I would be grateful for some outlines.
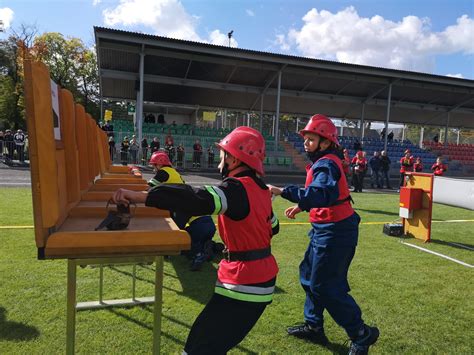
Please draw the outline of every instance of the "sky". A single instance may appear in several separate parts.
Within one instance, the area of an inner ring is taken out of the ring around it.
[[[312,0],[264,0],[110,0],[56,0],[52,1],[34,0],[0,0],[0,18],[3,22],[6,32],[0,36],[5,38],[9,31],[23,25],[35,25],[39,33],[50,32],[59,32],[68,37],[78,37],[87,45],[92,47],[94,43],[93,26],[98,26],[229,46],[227,33],[233,29],[231,46],[240,48],[380,67],[414,71],[474,80],[474,0]]]

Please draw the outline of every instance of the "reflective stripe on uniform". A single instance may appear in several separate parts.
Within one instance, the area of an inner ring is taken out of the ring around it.
[[[214,201],[215,207],[214,212],[213,210],[212,214],[215,215],[219,214],[222,208],[221,201],[221,199],[218,193],[214,190],[212,186],[204,186],[208,192],[212,195]]]
[[[214,292],[223,296],[242,301],[251,302],[271,302],[273,297],[273,293],[269,294],[259,295],[261,294],[254,294],[244,293],[224,288],[216,285]]]
[[[267,287],[250,286],[246,285],[239,285],[235,284],[223,283],[216,281],[216,287],[220,287],[237,292],[250,294],[267,295],[271,294],[274,292],[275,286]]]
[[[153,178],[149,180],[148,184],[152,186],[156,186],[160,184],[161,183],[157,180]]]
[[[227,210],[228,205],[227,203],[227,199],[225,194],[220,188],[213,186],[212,185],[213,190],[218,194],[220,198],[221,208],[219,214],[224,214]]]
[[[271,227],[274,228],[278,225],[278,219],[275,214],[274,214],[271,220]]]

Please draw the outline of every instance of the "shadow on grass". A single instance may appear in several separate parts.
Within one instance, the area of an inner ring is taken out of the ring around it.
[[[112,313],[124,319],[137,325],[147,329],[153,331],[153,325],[150,325],[146,323],[133,318],[122,312],[118,309],[108,308],[107,310],[111,313]],[[163,336],[184,347],[185,343],[179,339],[170,334],[167,333],[163,331],[161,331],[161,336]],[[146,309],[144,305],[139,307]],[[153,312],[153,310],[150,311]]]
[[[332,352],[334,354],[338,354],[342,355],[343,354],[347,354],[349,349],[348,347],[340,344],[334,343],[330,343],[325,346],[325,348],[326,348]]]
[[[470,250],[468,249],[474,250],[474,245],[465,243],[460,243],[456,242],[454,245],[454,242],[449,242],[441,240],[431,239],[431,243],[449,246],[455,248],[465,250]]]
[[[133,273],[128,271],[122,270],[114,266],[109,266],[109,269],[117,272],[130,277],[133,277]],[[137,275],[135,275],[136,280],[142,281],[150,284],[154,285],[154,279],[152,280],[147,279],[140,277]],[[149,269],[154,271],[154,267],[153,269]]]
[[[373,214],[377,214],[391,216],[395,216],[399,217],[399,213],[395,212],[390,212],[381,210],[371,209],[367,209],[359,208],[356,206],[355,205],[355,210],[358,211],[362,211]]]
[[[200,271],[190,271],[190,260],[183,256],[173,256],[167,261],[171,263],[176,273],[176,277],[180,282],[182,290],[176,290],[163,286],[165,288],[182,296],[187,297],[201,304],[206,304],[212,296],[214,289],[217,276],[216,266],[211,262],[205,262]]]
[[[7,311],[4,307],[0,307],[0,340],[15,341],[27,341],[32,340],[38,337],[40,333],[36,327],[31,326],[23,324],[18,322],[12,321],[8,321],[6,315]]]
[[[108,311],[126,320],[149,330],[153,331],[153,326],[141,321],[135,319],[120,311],[120,309],[115,309],[109,308]],[[172,322],[181,326],[188,329],[188,333],[192,326],[173,317],[162,314],[162,318],[165,318]],[[161,335],[171,340],[180,345],[184,348],[185,343],[179,339],[168,333],[161,331]],[[258,354],[258,353],[239,345],[235,348],[244,353],[254,355]],[[153,314],[153,307],[147,305],[139,306],[139,307]]]

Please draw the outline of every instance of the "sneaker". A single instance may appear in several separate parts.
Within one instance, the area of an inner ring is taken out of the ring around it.
[[[376,327],[371,327],[364,324],[364,333],[357,338],[352,340],[351,345],[349,349],[349,355],[367,355],[369,347],[374,344],[377,340],[379,336],[379,329]]]
[[[203,253],[199,253],[197,254],[196,254],[191,263],[190,270],[193,271],[199,271],[201,268],[203,264],[203,263],[207,261],[207,255],[206,255]]]
[[[328,344],[328,339],[326,336],[322,327],[318,327],[314,328],[306,323],[293,326],[287,328],[287,333],[298,338],[305,339],[317,344],[324,345]]]

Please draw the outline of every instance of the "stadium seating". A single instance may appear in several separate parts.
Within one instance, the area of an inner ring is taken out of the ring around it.
[[[413,156],[421,158],[424,166],[424,172],[430,172],[430,167],[436,160],[436,155],[413,144],[408,140],[400,141],[394,140],[387,143],[387,154],[391,161],[391,172],[398,171],[400,158],[402,157],[406,149],[410,149]],[[361,142],[363,149],[366,152],[368,160],[373,155],[374,151],[382,151],[384,148],[384,141],[378,138],[365,137]],[[357,137],[347,136],[340,136],[339,141],[344,148],[348,149],[350,157],[355,156],[356,152],[353,148],[354,144],[358,139]],[[290,133],[287,138],[301,154],[304,154],[303,140],[299,134],[295,133]]]
[[[173,138],[175,147],[182,143],[185,149],[185,159],[188,164],[184,166],[189,166],[192,159],[193,145],[198,138],[204,150],[202,166],[207,166],[207,150],[209,146],[213,145],[220,140],[232,130],[228,128],[224,129],[217,129],[210,127],[206,127],[192,126],[187,124],[179,125],[148,123],[143,123],[143,136],[150,143],[156,136],[160,143],[160,147],[164,148],[165,137],[170,133]],[[285,153],[284,147],[280,144],[276,152],[273,147],[275,143],[274,137],[264,134],[267,150],[267,156],[264,162],[266,169],[275,171],[282,170],[290,170],[293,166],[292,158]],[[133,134],[137,135],[134,129],[134,125],[132,119],[114,119],[112,123],[114,130],[114,136],[117,150],[119,150],[121,142],[126,135],[130,139]],[[216,153],[214,160],[216,163],[219,158]]]

